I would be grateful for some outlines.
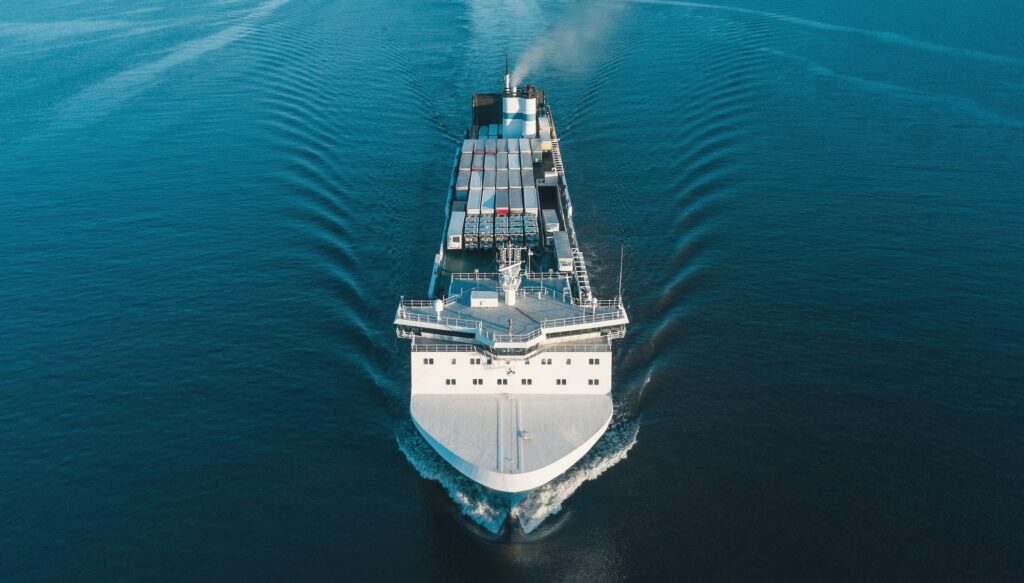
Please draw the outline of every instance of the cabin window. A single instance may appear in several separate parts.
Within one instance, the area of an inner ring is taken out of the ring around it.
[[[556,379],[556,385],[561,386],[565,386],[566,384],[566,379]]]
[[[567,365],[571,365],[571,357],[570,359],[566,359],[566,363]]]
[[[426,365],[430,365],[434,364],[434,362],[433,358],[424,358],[423,360],[423,364]]]
[[[596,386],[599,385],[599,379],[589,379],[588,381],[588,385]]]
[[[532,385],[532,379],[526,378],[522,379],[521,380],[521,384],[524,385]]]
[[[589,359],[589,364],[594,365],[599,365],[600,363],[600,359],[598,358],[593,358]]]
[[[451,361],[452,366],[457,364],[457,361],[454,357]]]
[[[508,383],[508,379],[497,379],[497,384],[500,385],[507,385]]]

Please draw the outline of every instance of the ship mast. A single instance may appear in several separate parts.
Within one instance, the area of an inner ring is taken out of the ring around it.
[[[522,248],[510,246],[504,246],[499,249],[498,255],[500,284],[504,294],[506,304],[510,306],[514,306],[516,302],[516,295],[520,287],[521,283],[522,266],[521,255]]]

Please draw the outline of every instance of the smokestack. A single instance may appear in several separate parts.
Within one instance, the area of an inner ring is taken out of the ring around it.
[[[505,95],[507,96],[511,95],[511,80],[509,72],[508,58],[508,54],[506,52],[505,57]]]

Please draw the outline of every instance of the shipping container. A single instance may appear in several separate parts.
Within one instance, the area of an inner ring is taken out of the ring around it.
[[[470,186],[471,172],[468,170],[460,170],[458,174],[455,186],[456,190],[467,190]]]
[[[465,220],[465,213],[460,211],[453,211],[450,216],[447,234],[447,249],[452,250],[462,249],[462,242],[463,228]]]
[[[524,205],[524,211],[526,214],[536,216],[539,211],[539,203],[537,189],[533,187],[523,187]],[[534,223],[537,221],[534,218]]]
[[[485,140],[478,139],[473,141],[473,150],[472,150],[474,154],[483,154],[484,152]]]
[[[509,172],[509,187],[522,187],[521,172],[522,171],[516,170]]]
[[[504,216],[509,214],[509,190],[495,190],[495,214],[499,216]],[[496,230],[498,226],[498,223],[496,223]]]
[[[503,139],[497,139],[497,152],[499,155],[499,159],[501,158],[500,154],[507,154],[507,141]]]
[[[524,168],[521,172],[522,178],[522,185],[525,187],[531,186],[536,188],[536,184],[532,168],[528,169]]]
[[[529,153],[531,149],[530,140],[527,138],[520,138],[518,141],[520,153]]]
[[[497,170],[508,170],[508,153],[497,153]]]
[[[467,205],[467,215],[479,215],[481,212],[481,207],[482,189],[471,189],[469,191]]]
[[[538,125],[538,129],[543,132],[544,131],[549,131],[551,126],[549,118],[545,115],[540,115],[537,119]]]
[[[460,155],[459,170],[468,170],[472,168],[472,163],[473,155],[471,151],[465,151]]]
[[[532,168],[533,164],[533,159],[529,151],[525,152],[520,152],[520,165],[522,169]]]
[[[483,187],[488,188],[496,188],[496,170],[485,170],[484,173],[483,183]]]
[[[506,139],[507,145],[507,151],[510,153],[519,154],[519,144],[518,139]]]
[[[470,180],[469,184],[467,188],[483,188],[483,171],[472,171],[470,176]]]
[[[524,196],[522,188],[516,188],[514,189],[509,189],[509,203],[510,213],[515,214],[522,214],[524,210]]]
[[[481,214],[486,215],[493,215],[495,212],[495,189],[482,189],[481,206]]]
[[[490,170],[496,170],[496,154],[485,154],[484,159],[484,164],[483,168],[485,171]]]
[[[513,170],[517,171],[521,170],[522,166],[521,165],[520,154],[516,153],[510,153],[508,156],[508,166],[509,170]]]
[[[480,171],[484,169],[484,164],[485,154],[474,154],[472,162],[472,170]]]
[[[452,206],[453,211],[458,211],[465,212],[466,208],[466,201],[455,201]]]
[[[491,138],[486,140],[484,153],[488,154],[495,154],[497,150],[496,139]]]
[[[572,250],[569,241],[568,234],[564,231],[558,231],[553,234],[554,242],[555,254],[558,264],[558,270],[561,272],[571,272],[573,268],[573,259]]]
[[[501,189],[505,189],[509,188],[509,170],[497,170],[496,181],[496,188]]]

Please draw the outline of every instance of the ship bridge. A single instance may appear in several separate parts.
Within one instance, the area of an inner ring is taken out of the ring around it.
[[[507,299],[501,299],[501,282],[497,273],[453,274],[446,300],[402,300],[396,312],[395,325],[401,337],[426,337],[444,341],[474,343],[483,348],[506,354],[525,354],[542,344],[570,341],[619,338],[623,333],[629,319],[620,300],[592,300],[588,306],[575,303],[567,278],[553,274],[527,273],[522,279],[522,284],[514,293],[514,304],[510,305]]]

